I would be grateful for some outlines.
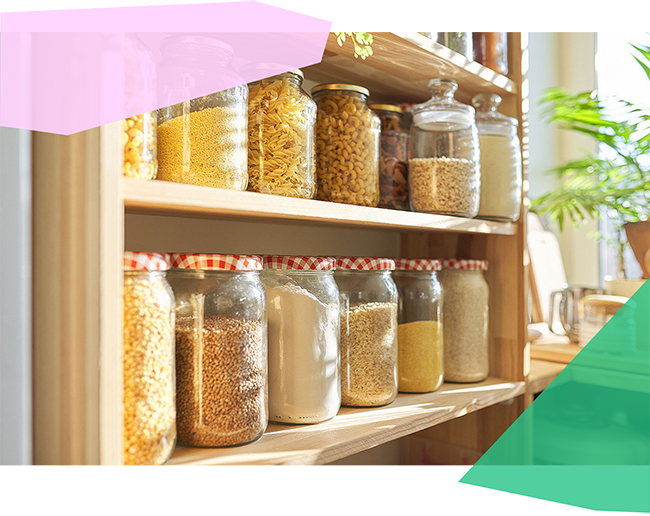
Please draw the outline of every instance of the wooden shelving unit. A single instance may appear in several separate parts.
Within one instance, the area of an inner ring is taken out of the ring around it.
[[[277,230],[279,252],[303,245],[290,238],[293,225],[369,235],[380,243],[398,235],[392,255],[408,257],[450,257],[486,259],[491,263],[485,277],[490,287],[490,379],[478,384],[447,384],[437,393],[399,396],[393,404],[375,409],[343,409],[332,421],[313,426],[287,427],[271,425],[264,436],[255,443],[225,450],[177,448],[170,464],[196,464],[327,463],[414,433],[439,429],[435,441],[483,451],[524,411],[526,386],[527,304],[525,262],[525,202],[517,223],[502,223],[353,206],[207,188],[156,181],[140,182],[122,178],[122,128],[119,122],[66,137],[36,132],[33,138],[34,240],[34,458],[38,464],[120,464],[122,460],[122,255],[127,237],[146,218],[153,243],[165,232],[167,221],[174,221],[177,232],[196,233],[196,221],[202,218],[212,239],[194,234],[195,240],[204,244],[203,252],[221,252],[219,235],[232,232],[232,221],[246,221],[247,227]],[[354,82],[370,88],[372,101],[419,102],[429,98],[427,83],[433,77],[452,77],[459,82],[458,99],[467,103],[476,92],[496,92],[503,97],[502,112],[519,120],[525,171],[527,162],[523,59],[527,46],[520,33],[509,33],[510,74],[506,78],[415,33],[374,33],[373,57],[355,60],[349,47],[340,48],[330,36],[322,63],[304,69],[307,79],[318,81]],[[338,249],[347,249],[350,242],[338,238]],[[246,234],[230,236],[243,245]]]

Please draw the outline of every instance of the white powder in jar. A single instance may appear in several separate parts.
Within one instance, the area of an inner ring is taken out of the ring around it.
[[[278,423],[316,423],[332,418],[339,411],[341,398],[340,388],[339,339],[339,303],[324,304],[311,293],[295,284],[284,284],[266,289],[268,325],[269,420]]]

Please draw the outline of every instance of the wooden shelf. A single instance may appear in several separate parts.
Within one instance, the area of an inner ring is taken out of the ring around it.
[[[530,393],[535,394],[541,392],[549,385],[566,366],[566,364],[541,360],[530,359],[530,371],[528,379],[528,389]]]
[[[318,82],[347,82],[365,86],[371,91],[371,101],[402,103],[406,102],[417,103],[430,99],[428,83],[434,77],[454,79],[460,86],[455,98],[461,102],[470,103],[473,96],[480,92],[497,93],[503,97],[517,93],[517,86],[512,80],[453,51],[416,32],[373,33],[373,55],[366,59],[350,59],[353,53],[352,45],[348,40],[342,48],[337,44],[335,35],[331,32],[326,46],[322,62],[303,69],[306,78]]]
[[[269,220],[378,228],[400,230],[432,230],[454,232],[511,235],[517,233],[515,224],[376,208],[349,205],[315,200],[299,199],[249,192],[243,192],[160,181],[146,181],[124,178],[123,183],[126,212],[165,215],[176,215],[206,218],[224,218],[263,221]]]
[[[445,384],[438,392],[426,394],[399,394],[394,402],[384,407],[372,408],[341,408],[337,416],[329,421],[315,425],[290,426],[270,424],[265,434],[256,442],[234,448],[197,448],[178,446],[168,464],[216,465],[235,464],[326,464],[384,443],[521,395],[525,390],[525,382],[510,382],[496,378],[490,378],[482,382],[473,384]]]

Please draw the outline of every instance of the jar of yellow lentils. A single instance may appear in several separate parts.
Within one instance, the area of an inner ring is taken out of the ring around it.
[[[249,83],[248,112],[248,190],[271,194],[310,199],[315,196],[316,187],[315,129],[316,119],[316,104],[301,87],[304,76],[301,70],[293,70]],[[254,73],[259,77],[265,71],[272,74],[277,65],[254,63],[240,70],[241,74]]]
[[[245,190],[248,182],[247,162],[248,158],[248,87],[232,66],[234,54],[232,46],[211,37],[180,35],[166,38],[161,42],[160,87],[159,96],[161,100],[182,98],[187,100],[157,110],[158,124],[158,179],[168,181],[235,190]],[[214,91],[221,85],[240,84],[202,96],[197,92]]]
[[[318,107],[316,129],[318,192],[317,199],[349,204],[377,207],[380,197],[379,174],[380,142],[380,119],[368,106],[367,101],[369,90],[361,86],[349,84],[322,84],[312,88],[312,94]]]
[[[174,362],[174,332],[175,318],[173,293],[165,278],[165,271],[169,269],[169,255],[154,253],[124,252],[123,355],[123,460],[125,465],[156,465],[164,463],[171,456],[176,440],[175,378]]]

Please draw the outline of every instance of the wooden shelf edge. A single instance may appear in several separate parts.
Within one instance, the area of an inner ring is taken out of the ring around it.
[[[511,382],[497,378],[489,378],[483,382],[472,384],[446,384],[437,392],[425,394],[399,394],[395,401],[388,406],[373,408],[341,408],[337,416],[329,421],[315,425],[288,426],[270,424],[265,433],[258,441],[234,448],[195,448],[178,446],[168,464],[173,465],[284,464],[326,464],[495,404],[515,398],[526,391],[526,382]]]
[[[528,392],[532,394],[536,394],[542,391],[563,371],[567,364],[535,359],[530,359],[530,372],[528,377],[527,386]]]
[[[484,220],[357,206],[314,200],[291,198],[251,192],[243,192],[160,181],[146,181],[124,178],[125,209],[127,213],[137,213],[208,218],[223,218],[253,220],[258,222],[278,221],[349,226],[395,230],[440,231],[508,235],[516,235],[516,225],[512,223],[496,222]]]

